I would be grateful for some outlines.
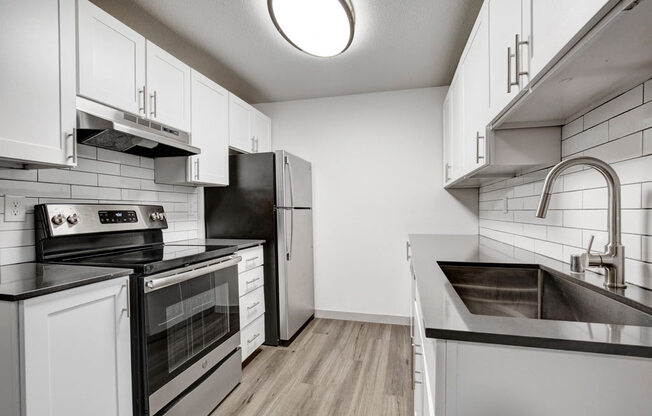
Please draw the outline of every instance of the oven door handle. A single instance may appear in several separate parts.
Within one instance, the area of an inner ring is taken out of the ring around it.
[[[226,260],[216,263],[179,273],[157,278],[153,276],[145,280],[145,293],[151,292],[176,284],[204,275],[236,265],[243,259],[239,256],[234,256]]]

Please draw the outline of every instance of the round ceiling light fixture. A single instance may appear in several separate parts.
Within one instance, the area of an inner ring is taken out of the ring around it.
[[[332,57],[344,52],[350,45],[353,39],[355,22],[353,8],[349,0],[268,0],[268,8],[271,19],[279,32],[288,42],[301,51],[319,57]]]

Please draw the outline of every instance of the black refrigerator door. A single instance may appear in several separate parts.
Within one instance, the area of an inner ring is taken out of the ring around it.
[[[266,241],[264,245],[265,302],[266,315],[265,322],[265,345],[279,345],[278,293],[277,272],[278,267],[277,252],[277,232],[275,208],[276,189],[275,166],[275,153],[259,153],[254,154],[230,155],[229,160],[229,187],[204,187],[204,204],[206,231],[206,238],[221,238],[262,239]]]

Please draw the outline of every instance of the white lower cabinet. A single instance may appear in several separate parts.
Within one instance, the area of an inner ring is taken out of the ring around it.
[[[652,396],[648,393],[652,382],[652,360],[645,358],[479,343],[434,339],[425,337],[418,286],[413,278],[412,322],[414,381],[414,415],[459,416],[493,416],[516,415],[540,416],[557,415],[607,416],[618,414],[633,416],[649,415],[652,408]]]
[[[264,289],[264,271],[263,266],[264,262],[262,245],[256,247],[240,250],[236,254],[242,257],[242,261],[238,264],[239,276],[239,300],[242,361],[249,357],[252,353],[262,345],[265,339],[265,312]]]
[[[128,277],[124,277],[80,287],[17,302],[0,302],[2,314],[0,329],[0,360],[7,368],[0,375],[2,406],[0,414],[30,416],[123,416],[132,414],[129,302]],[[8,386],[13,386],[15,397],[7,390]]]

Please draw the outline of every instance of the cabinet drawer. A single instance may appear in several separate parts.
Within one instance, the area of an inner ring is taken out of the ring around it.
[[[256,247],[240,251],[236,253],[242,257],[242,261],[238,265],[238,272],[241,273],[255,268],[262,265],[264,263],[263,256],[263,250],[262,246]]]
[[[264,295],[264,289],[261,287],[245,295],[240,298],[240,328],[242,329],[265,312]]]
[[[265,315],[263,314],[241,331],[241,338],[242,360],[244,361],[254,351],[263,344],[265,337]]]
[[[261,266],[258,267],[239,274],[239,295],[242,296],[264,285],[264,268]]]

